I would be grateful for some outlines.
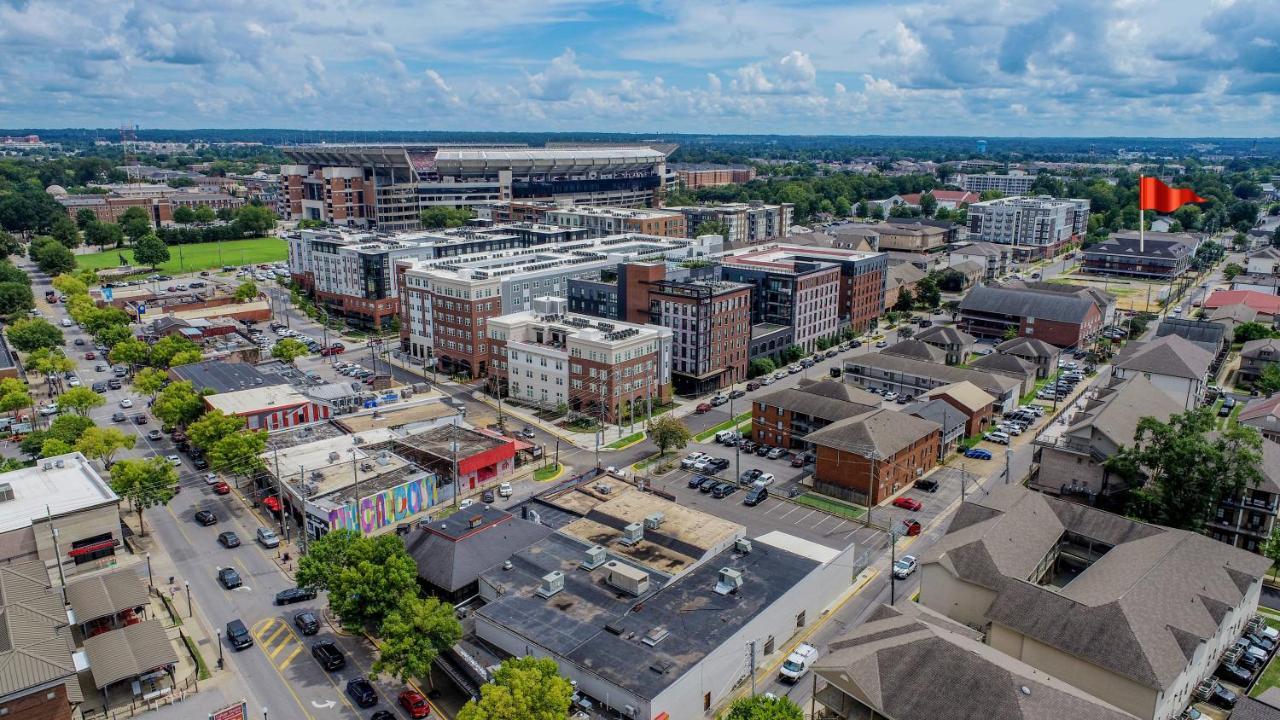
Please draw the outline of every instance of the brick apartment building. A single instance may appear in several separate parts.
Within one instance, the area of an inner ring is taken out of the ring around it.
[[[680,184],[687,189],[692,190],[708,187],[715,187],[733,184],[740,184],[749,182],[757,176],[754,168],[750,166],[724,165],[705,163],[707,164],[669,164],[668,169],[674,172]]]
[[[491,391],[527,404],[549,409],[563,407],[613,423],[641,413],[650,406],[670,401],[672,336],[671,330],[569,314],[566,299],[545,297],[533,301],[534,309],[493,318],[488,321],[488,382]]]
[[[959,305],[960,318],[957,326],[975,337],[1003,338],[1010,327],[1020,337],[1035,338],[1061,348],[1086,346],[1098,333],[1104,324],[1102,311],[1095,300],[1083,294],[1047,291],[1027,287],[999,286],[974,287]]]
[[[814,488],[820,492],[869,506],[878,505],[908,488],[937,464],[940,455],[941,429],[938,423],[893,410],[873,409],[867,412],[835,422],[804,437],[815,449]]]
[[[868,392],[835,380],[827,379],[819,381],[803,380],[792,388],[782,388],[754,398],[752,404],[752,438],[761,443],[790,450],[804,450],[810,447],[802,438],[835,422],[866,413],[878,407],[880,399]]]
[[[671,329],[673,335],[672,376],[678,392],[687,395],[699,395],[746,380],[751,334],[752,286],[743,283],[709,280],[661,281],[648,284],[649,323]]]

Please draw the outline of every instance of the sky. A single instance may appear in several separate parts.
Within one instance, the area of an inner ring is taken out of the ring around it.
[[[47,127],[242,128],[586,131],[726,133],[1048,136],[1272,136],[1280,134],[1280,0],[840,0],[836,2],[773,0],[641,0],[637,2],[584,2],[576,0],[221,0],[217,2],[169,0],[0,0],[0,127]]]

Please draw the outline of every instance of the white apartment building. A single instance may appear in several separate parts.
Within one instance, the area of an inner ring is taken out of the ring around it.
[[[1034,176],[1020,172],[1012,172],[1008,174],[962,174],[955,177],[955,184],[959,185],[964,191],[980,193],[991,190],[997,191],[1005,195],[1023,195],[1029,192],[1035,180]]]
[[[1014,246],[1015,256],[1020,260],[1052,257],[1067,243],[1084,235],[1087,230],[1090,202],[1086,199],[1057,199],[1047,196],[1002,198],[971,204],[968,209],[969,240]]]
[[[637,233],[670,237],[686,237],[686,217],[678,211],[641,208],[598,207],[575,205],[548,211],[544,220],[551,225],[586,229],[590,237],[601,237],[626,233]]]

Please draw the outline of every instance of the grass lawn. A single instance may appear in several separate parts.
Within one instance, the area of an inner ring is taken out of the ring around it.
[[[547,481],[557,476],[561,471],[561,465],[553,463],[544,467],[536,469],[533,474],[534,481]]]
[[[620,449],[626,447],[642,440],[644,436],[644,432],[638,432],[628,435],[604,446],[611,449]]]
[[[208,243],[177,245],[169,247],[171,259],[159,266],[159,270],[170,273],[184,272],[218,268],[225,264],[242,265],[284,261],[288,255],[287,245],[284,240],[274,237],[258,238]],[[133,263],[132,248],[113,249],[102,252],[75,256],[78,267],[99,270],[120,266],[119,258],[122,254],[129,263]]]
[[[718,432],[728,429],[742,423],[743,421],[751,419],[751,412],[749,411],[714,426],[698,434],[694,438],[696,441],[701,442],[712,437]]]
[[[860,519],[866,512],[865,508],[823,496],[812,493],[805,493],[791,499],[797,503],[822,510],[853,520]]]

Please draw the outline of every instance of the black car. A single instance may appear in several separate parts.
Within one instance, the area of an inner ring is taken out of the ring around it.
[[[716,472],[726,469],[730,464],[730,460],[723,458],[714,458],[709,462],[709,466]]]
[[[935,480],[926,478],[917,481],[915,487],[923,491],[932,493],[937,491],[938,487],[938,482]]]
[[[754,453],[758,447],[754,441],[744,440],[739,447],[740,451],[744,453]]]
[[[709,494],[714,486],[722,482],[719,478],[707,477],[699,484],[698,488],[700,492]]]
[[[739,482],[745,484],[753,483],[762,473],[761,469],[756,468],[742,471],[739,478]]]
[[[741,389],[735,389],[728,394],[731,399],[737,399],[745,396],[746,392]]]
[[[1263,649],[1270,655],[1275,649],[1275,643],[1268,638],[1259,635],[1255,633],[1251,633],[1241,636],[1250,643]]]
[[[732,483],[722,482],[713,486],[711,490],[711,496],[718,499],[726,497],[734,492],[738,489],[737,485]]]
[[[1220,679],[1228,681],[1241,686],[1247,686],[1252,677],[1251,672],[1234,664],[1223,662],[1216,668],[1214,675]]]
[[[120,379],[116,378],[110,378],[107,382],[107,384],[110,389],[117,390],[122,388],[122,383]]]
[[[204,510],[194,513],[194,518],[200,525],[205,526],[216,524],[218,520],[217,516],[212,511]]]
[[[223,587],[229,590],[237,588],[242,585],[242,580],[235,568],[226,567],[219,570],[217,576],[218,580]]]
[[[311,650],[312,654],[326,671],[335,671],[345,666],[345,657],[333,641],[319,641],[311,646]]]
[[[193,467],[198,470],[204,470],[208,468],[208,462],[202,457],[196,457],[192,462]]]
[[[372,685],[365,678],[356,678],[349,681],[346,686],[346,692],[359,707],[364,708],[369,708],[378,704],[378,696]]]
[[[1241,668],[1254,672],[1258,671],[1266,662],[1259,657],[1243,651],[1238,658],[1237,663]]]
[[[850,344],[851,349],[852,348],[859,348],[861,347],[863,343],[861,341],[857,340],[853,340]]]
[[[761,444],[758,448],[755,449],[755,454],[762,457],[766,455],[773,448],[770,446]]]
[[[92,384],[92,391],[99,393],[103,393],[107,392],[107,383],[100,381]]]
[[[296,587],[284,590],[276,594],[274,601],[275,605],[285,605],[314,599],[316,595],[315,591],[309,588]]]
[[[689,478],[688,484],[688,488],[698,488],[702,483],[708,479],[706,476],[700,475],[694,475]]]
[[[767,499],[769,494],[766,487],[762,486],[753,486],[746,494],[743,501],[746,506],[754,506]]]
[[[144,414],[138,414],[133,417],[134,423],[138,425],[144,425],[148,423],[148,417]]]
[[[392,712],[384,710],[376,712],[370,716],[370,720],[398,720]]]
[[[304,611],[295,614],[293,618],[294,624],[304,636],[315,635],[319,630],[319,623],[317,615],[311,611]]]
[[[122,412],[115,412],[112,416],[113,422],[126,422],[127,418],[126,414]]]
[[[234,548],[240,546],[241,543],[236,533],[232,531],[226,531],[219,534],[217,538],[219,543],[228,548]]]
[[[482,502],[487,504],[491,504],[495,502],[495,495],[492,489],[487,489],[482,494]]]
[[[226,623],[226,636],[233,648],[237,651],[253,646],[253,638],[244,624],[240,619],[235,619]]]
[[[1208,698],[1208,703],[1215,706],[1228,710],[1234,707],[1238,699],[1235,693],[1225,687],[1220,683],[1214,683],[1214,687]]]

